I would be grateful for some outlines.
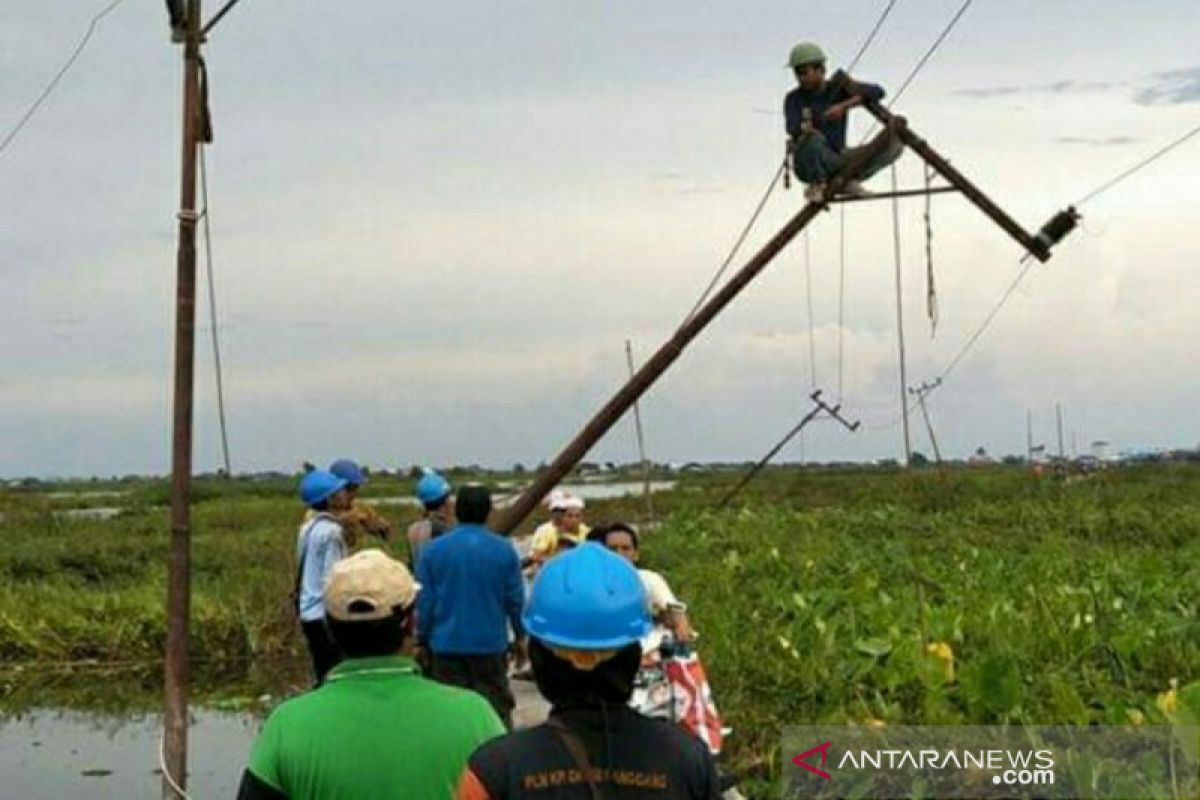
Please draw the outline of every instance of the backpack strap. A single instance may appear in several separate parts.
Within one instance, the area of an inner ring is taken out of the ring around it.
[[[552,716],[547,720],[548,726],[556,733],[570,755],[575,764],[581,771],[588,785],[591,800],[603,800],[604,794],[601,788],[593,778],[593,770],[583,742],[578,733],[560,719]]]

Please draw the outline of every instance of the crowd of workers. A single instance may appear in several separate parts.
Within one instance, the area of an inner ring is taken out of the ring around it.
[[[303,477],[299,492],[307,511],[296,541],[295,604],[318,688],[281,703],[270,715],[253,747],[238,795],[241,800],[409,799],[608,798],[719,798],[722,786],[711,754],[719,745],[719,727],[709,735],[639,713],[629,706],[639,673],[668,640],[686,643],[695,638],[685,612],[661,575],[637,567],[641,547],[636,530],[620,522],[591,530],[583,521],[584,501],[558,490],[549,499],[550,520],[535,530],[525,551],[487,527],[493,501],[486,487],[466,484],[455,493],[445,477],[428,471],[414,488],[423,516],[404,533],[409,567],[378,549],[392,538],[389,521],[355,496],[367,478],[355,462],[343,459]],[[827,184],[858,151],[846,147],[847,115],[854,106],[883,98],[883,89],[839,73],[826,80],[826,57],[819,46],[806,42],[793,47],[788,63],[798,84],[783,103],[792,165],[810,201],[826,201]],[[546,723],[515,731],[509,669],[532,679],[551,707]],[[863,180],[898,159],[902,146],[894,140],[859,171]],[[858,181],[847,181],[840,191],[862,195]]]
[[[557,490],[548,501],[551,518],[529,538],[527,551],[487,527],[493,500],[486,486],[465,484],[455,493],[444,476],[428,471],[415,486],[423,514],[404,536],[412,569],[385,552],[391,532],[385,517],[355,496],[368,478],[356,463],[340,459],[327,470],[311,470],[301,481],[300,496],[307,510],[296,539],[296,608],[310,655],[316,688],[282,703],[271,713],[255,743],[238,794],[244,800],[319,798],[404,798],[639,797],[720,798],[720,780],[707,745],[678,726],[640,714],[628,705],[645,655],[658,648],[662,636],[691,636],[684,609],[659,574],[635,568],[641,552],[636,530],[622,522],[590,530],[583,520],[583,500]],[[510,668],[527,672],[551,707],[545,724],[513,732],[514,697],[509,684]]]

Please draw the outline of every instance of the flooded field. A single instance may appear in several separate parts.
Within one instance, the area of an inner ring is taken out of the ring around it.
[[[125,716],[85,714],[48,709],[38,709],[0,722],[0,776],[4,776],[0,796],[11,798],[119,798],[132,800],[161,797],[158,749],[162,724],[157,716]],[[259,722],[254,716],[201,710],[194,712],[190,733],[191,769],[189,792],[195,798],[234,797]]]

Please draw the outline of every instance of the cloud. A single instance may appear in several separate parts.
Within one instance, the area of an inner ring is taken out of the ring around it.
[[[1066,144],[1107,147],[1131,144],[1141,141],[1141,138],[1119,135],[1114,136],[1100,137],[1059,136],[1054,140],[1060,143]]]
[[[1146,80],[1150,84],[1138,90],[1134,95],[1134,101],[1141,105],[1157,106],[1182,104],[1200,101],[1200,66],[1156,73]]]
[[[1021,86],[1005,86],[959,89],[955,94],[976,99],[983,99],[1029,93],[1066,94],[1108,92],[1126,85],[1118,82],[1095,81],[1059,80],[1050,83]]]

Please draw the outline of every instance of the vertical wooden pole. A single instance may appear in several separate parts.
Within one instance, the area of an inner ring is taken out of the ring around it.
[[[182,162],[178,230],[171,496],[171,529],[167,592],[167,636],[165,663],[163,754],[165,769],[162,785],[163,798],[170,800],[181,796],[178,790],[187,788],[188,695],[188,651],[190,600],[190,500],[192,456],[196,251],[196,195],[201,1],[191,0],[187,5],[187,35],[184,47],[185,66],[182,131]]]
[[[895,270],[896,304],[896,315],[898,339],[900,392],[903,428],[904,464],[907,467],[911,465],[911,438],[907,392],[907,373],[902,296],[902,264],[899,225],[899,211],[898,198],[892,197]],[[897,182],[896,169],[894,164],[891,168],[891,181],[893,193],[897,191]]]

